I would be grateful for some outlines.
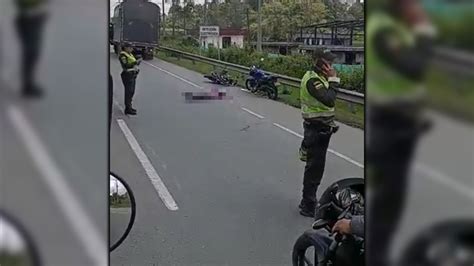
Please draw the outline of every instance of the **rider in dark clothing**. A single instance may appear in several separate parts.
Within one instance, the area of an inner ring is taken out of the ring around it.
[[[341,219],[333,226],[332,231],[347,235],[353,235],[361,238],[365,237],[365,221],[364,215],[356,215],[349,219]],[[314,241],[314,248],[318,255],[319,254],[318,258],[323,259],[324,255],[328,253],[330,245],[333,241],[333,238],[326,229],[321,229],[311,233],[311,237]]]

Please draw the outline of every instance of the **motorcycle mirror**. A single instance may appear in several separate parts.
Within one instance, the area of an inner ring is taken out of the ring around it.
[[[327,225],[328,225],[328,222],[326,220],[322,219],[320,219],[316,220],[312,225],[312,228],[316,230],[323,228]]]
[[[136,205],[133,193],[129,186],[123,179],[112,173],[110,173],[109,192],[109,220],[110,224],[109,228],[110,238],[109,236],[110,251],[112,251],[118,247],[126,238],[130,232],[135,220],[136,210]]]
[[[0,210],[0,265],[22,265],[26,266],[28,265],[37,266],[41,265],[39,255],[31,237],[23,226],[15,219],[5,212]]]

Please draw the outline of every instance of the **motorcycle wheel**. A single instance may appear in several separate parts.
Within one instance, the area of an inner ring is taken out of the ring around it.
[[[317,253],[315,251],[313,261],[307,256],[309,252],[309,248],[316,246],[317,244],[316,240],[312,237],[312,230],[309,230],[300,236],[295,243],[293,248],[292,257],[292,266],[317,266],[319,265]]]
[[[247,79],[245,83],[246,87],[246,89],[252,92],[253,93],[255,93],[257,91],[257,87],[255,83],[253,87],[252,85],[252,81],[253,83],[254,81],[250,79]]]
[[[264,85],[262,89],[262,90],[266,92],[269,99],[275,100],[278,99],[278,91],[276,87],[272,87],[268,85]]]

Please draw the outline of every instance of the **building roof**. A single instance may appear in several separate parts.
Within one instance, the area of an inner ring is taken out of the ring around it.
[[[219,33],[221,37],[222,36],[224,35],[229,36],[245,36],[247,34],[247,30],[243,29],[233,28],[221,28]]]

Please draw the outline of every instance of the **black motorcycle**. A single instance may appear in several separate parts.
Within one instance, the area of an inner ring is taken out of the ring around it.
[[[322,252],[320,247],[321,241],[320,234],[331,235],[331,229],[338,220],[343,219],[349,219],[354,215],[364,215],[364,179],[360,178],[346,178],[335,183],[328,188],[323,194],[319,202],[315,215],[315,221],[312,226],[312,229],[307,231],[298,238],[293,248],[292,260],[293,266],[304,266],[308,265],[315,266],[361,266],[365,265],[364,254],[364,239],[353,235],[342,235],[337,233],[333,235],[332,240],[326,252]],[[311,247],[314,247],[314,256],[313,260],[308,257]]]
[[[204,75],[204,77],[208,79],[212,82],[216,84],[228,86],[235,86],[237,83],[237,81],[233,79],[228,75],[228,71],[225,69],[224,69],[220,72],[214,71],[207,75]]]
[[[247,89],[253,93],[262,92],[267,95],[269,99],[276,100],[278,97],[278,91],[277,87],[278,83],[276,76],[266,74],[259,68],[255,66],[252,66],[249,71],[249,76],[245,83]]]

